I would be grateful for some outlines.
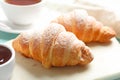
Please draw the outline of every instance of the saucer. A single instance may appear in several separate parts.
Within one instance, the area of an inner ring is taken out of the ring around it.
[[[0,22],[0,30],[6,32],[13,33],[17,33],[17,34],[25,31],[33,28],[33,26],[32,28],[33,24],[29,25],[21,26],[22,25],[17,25],[13,24],[8,21],[3,21],[5,22]]]
[[[1,7],[0,8],[1,17],[0,15],[1,19],[0,17],[0,30],[5,32],[18,34],[19,33],[29,30],[32,30],[38,28],[36,29],[40,28],[39,29],[43,27],[47,24],[54,18],[58,16],[60,12],[53,10],[50,9],[46,7],[43,8],[40,15],[38,17],[31,25],[17,25],[10,22],[5,15]]]

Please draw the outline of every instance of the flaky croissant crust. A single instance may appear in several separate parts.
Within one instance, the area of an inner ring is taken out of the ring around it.
[[[98,21],[93,17],[89,15],[88,14],[85,10],[82,10],[76,9],[72,11],[65,14],[62,14],[50,22],[55,22],[60,24],[64,26],[67,31],[70,31],[74,33],[78,38],[79,39],[86,43],[91,42],[109,42],[111,38],[115,37],[116,35],[115,31],[109,27],[108,26],[104,26],[101,22]]]
[[[82,65],[86,65],[90,63],[93,59],[90,48],[88,47],[72,33],[71,32],[67,32],[63,26],[59,24],[55,23],[52,23],[48,25],[48,26],[45,30],[41,31],[36,31],[30,32],[30,31],[23,33],[21,33],[18,37],[13,40],[12,45],[13,47],[16,51],[21,53],[27,57],[32,58],[36,60],[37,60],[42,63],[42,65],[46,68],[50,68],[52,66],[60,66],[58,67],[65,66]]]

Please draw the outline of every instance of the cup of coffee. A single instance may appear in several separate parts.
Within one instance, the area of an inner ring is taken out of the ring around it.
[[[0,44],[0,80],[10,80],[10,77],[12,76],[13,68],[14,70],[15,60],[15,52],[13,48],[4,44]]]
[[[32,24],[35,20],[36,19],[38,18],[38,14],[39,15],[41,10],[43,6],[43,0],[0,0],[1,5],[5,14],[9,21],[15,24],[20,25],[28,25]]]

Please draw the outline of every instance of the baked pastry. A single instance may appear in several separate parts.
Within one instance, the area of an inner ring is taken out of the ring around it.
[[[100,22],[98,21],[93,17],[87,14],[88,13],[84,10],[82,10],[76,9],[72,11],[65,14],[62,14],[50,22],[55,22],[60,24],[64,26],[67,31],[70,31],[74,33],[78,38],[79,39],[86,43],[93,42],[106,42],[110,41],[110,39],[116,36],[116,34],[114,30],[107,26],[105,26]]]
[[[29,32],[31,31],[25,32],[20,34],[13,40],[12,45],[15,50],[16,51],[23,54],[23,55],[27,57],[32,58],[42,63],[42,65],[46,68],[50,68],[52,66],[56,66],[60,67],[65,66],[84,65],[86,65],[90,63],[93,59],[90,48],[88,47],[72,33],[71,32],[67,32],[63,26],[59,24],[55,23],[51,23],[42,31],[37,31]]]

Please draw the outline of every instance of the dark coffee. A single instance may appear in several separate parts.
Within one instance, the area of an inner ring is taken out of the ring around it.
[[[11,51],[7,48],[5,47],[0,45],[0,65],[8,61],[12,55]]]
[[[11,4],[18,5],[29,5],[34,4],[42,1],[40,0],[5,0],[6,2]]]

